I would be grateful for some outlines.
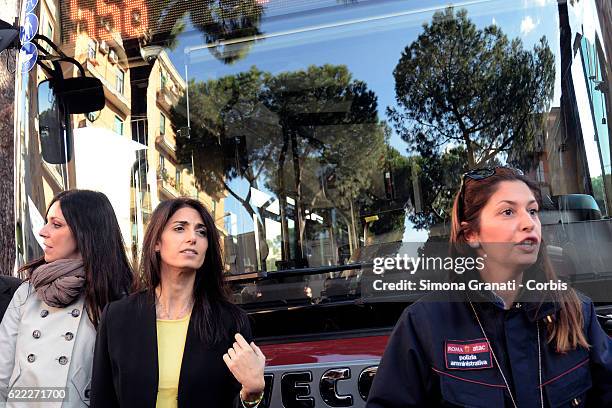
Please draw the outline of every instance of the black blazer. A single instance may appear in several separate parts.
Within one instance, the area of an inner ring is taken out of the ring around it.
[[[159,376],[155,306],[147,292],[139,292],[128,297],[108,304],[103,313],[98,329],[94,357],[91,392],[91,408],[127,407],[131,408],[144,407],[155,407],[158,389]],[[234,327],[229,316],[225,321],[230,337],[226,344],[211,346],[201,341],[196,334],[192,319],[189,323],[180,374],[178,389],[178,407],[195,407],[220,408],[241,407],[239,396],[240,386],[227,367],[222,357],[233,343]],[[240,331],[247,341],[251,341],[251,328],[247,326]]]
[[[0,275],[0,323],[12,298],[14,293],[21,283],[21,280],[12,276]]]

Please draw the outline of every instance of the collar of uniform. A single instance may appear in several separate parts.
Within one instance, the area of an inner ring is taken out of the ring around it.
[[[544,319],[549,316],[553,317],[559,309],[559,303],[555,302],[550,291],[542,292],[543,293],[528,290],[523,287],[519,291],[513,307],[522,310],[527,316],[529,320],[533,322],[540,319]],[[491,290],[468,290],[467,291],[468,298],[473,301],[490,304],[499,309],[504,310],[505,305],[501,297]],[[466,282],[473,279],[480,280],[480,274],[475,270],[470,270],[465,272],[459,279]],[[523,276],[523,282],[529,279],[534,279],[540,281],[544,274],[535,270],[529,270]]]
[[[534,321],[548,318],[553,319],[560,307],[559,302],[555,301],[554,293],[550,291],[543,291],[527,290],[524,286],[519,293],[516,302],[520,303],[530,321]],[[538,282],[548,282],[543,269],[539,268],[531,268],[523,274],[523,283],[530,279]]]
[[[534,321],[547,318],[549,315],[552,320],[556,314],[560,307],[559,303],[555,301],[551,292],[549,291],[541,292],[531,291],[523,288],[517,297],[516,303],[520,304],[530,321]]]
[[[497,294],[492,291],[488,290],[480,290],[466,289],[467,300],[468,299],[474,302],[489,304],[491,304],[501,309],[504,309],[504,303],[502,299]],[[468,281],[475,280],[482,281],[477,270],[472,269],[467,271],[463,274],[459,275],[458,280],[465,282],[467,284]]]

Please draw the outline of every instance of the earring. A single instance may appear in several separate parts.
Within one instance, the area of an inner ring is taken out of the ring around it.
[[[468,244],[471,248],[476,249],[480,247],[480,243],[478,242],[468,242]]]

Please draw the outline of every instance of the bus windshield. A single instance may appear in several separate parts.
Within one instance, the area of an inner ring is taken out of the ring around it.
[[[543,238],[557,272],[598,301],[610,303],[612,279],[612,117],[612,2],[600,0],[563,1],[541,0],[414,1],[396,0],[223,0],[206,2],[166,0],[24,0],[19,21],[37,51],[21,51],[17,68],[16,109],[17,242],[19,263],[41,255],[40,228],[50,198],[64,188],[102,190],[113,204],[130,258],[137,262],[149,216],[160,201],[181,196],[195,197],[208,207],[221,234],[226,275],[235,301],[252,310],[380,299],[369,283],[376,259],[420,254],[427,246],[448,242],[452,204],[464,172],[479,167],[510,166],[519,168],[542,189],[545,205],[540,214]],[[76,63],[56,58],[60,53],[75,60],[87,76],[101,80],[105,105],[98,111],[52,115],[53,99],[44,81],[55,75],[71,78],[83,75]],[[408,294],[395,292],[381,298],[391,300]]]

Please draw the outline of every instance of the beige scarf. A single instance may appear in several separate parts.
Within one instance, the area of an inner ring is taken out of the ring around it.
[[[44,264],[36,268],[31,275],[30,280],[40,299],[48,305],[53,307],[62,308],[67,306],[80,296],[86,281],[82,259],[61,259],[53,262]]]

